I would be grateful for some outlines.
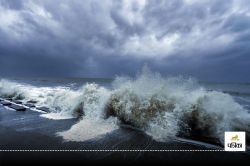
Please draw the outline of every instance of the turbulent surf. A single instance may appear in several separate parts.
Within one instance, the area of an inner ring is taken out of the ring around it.
[[[250,116],[249,111],[240,104],[229,94],[213,90],[209,90],[200,85],[196,80],[190,78],[176,77],[162,77],[160,74],[154,73],[145,67],[141,73],[136,78],[122,77],[117,77],[112,83],[111,87],[102,86],[95,83],[87,83],[78,88],[71,88],[66,86],[46,87],[39,87],[27,84],[2,79],[0,82],[0,97],[6,99],[19,100],[25,103],[33,102],[37,106],[45,106],[49,108],[51,113],[41,115],[44,117],[54,119],[72,118],[77,117],[80,121],[69,130],[57,134],[63,136],[65,140],[74,141],[84,141],[89,139],[93,139],[117,129],[122,124],[126,124],[143,131],[157,141],[168,141],[177,137],[194,138],[206,140],[214,140],[212,142],[223,143],[224,131],[243,131],[250,132]]]

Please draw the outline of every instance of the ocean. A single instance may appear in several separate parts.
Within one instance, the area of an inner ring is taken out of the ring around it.
[[[64,141],[77,142],[82,142],[91,140],[95,140],[109,134],[122,127],[128,127],[132,130],[142,132],[153,140],[160,143],[168,142],[174,139],[188,139],[222,147],[224,146],[224,131],[245,131],[247,134],[247,143],[250,139],[249,135],[250,129],[250,83],[242,83],[208,82],[196,80],[192,78],[176,77],[165,77],[147,70],[139,74],[135,77],[97,78],[4,78],[0,79],[0,98],[4,100],[16,101],[20,101],[19,105],[33,104],[34,106],[30,110],[41,113],[40,117],[53,121],[57,121],[69,119],[77,119],[77,122],[71,125],[68,130],[55,132],[56,137],[61,137]],[[46,107],[48,111],[38,110],[42,107]]]

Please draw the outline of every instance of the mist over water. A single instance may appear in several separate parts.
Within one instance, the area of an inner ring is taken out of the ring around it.
[[[211,138],[216,141],[223,143],[224,131],[243,131],[250,132],[250,115],[247,106],[250,102],[248,96],[239,95],[245,91],[243,90],[233,96],[228,93],[224,93],[217,88],[201,86],[196,80],[190,78],[176,77],[163,77],[159,74],[151,71],[145,66],[140,74],[134,78],[126,77],[118,77],[107,86],[99,83],[93,80],[80,86],[67,86],[63,85],[57,86],[37,86],[33,84],[25,83],[3,79],[0,82],[0,97],[21,100],[23,103],[33,101],[38,106],[47,106],[52,112],[40,116],[56,120],[61,119],[80,117],[79,121],[67,131],[56,133],[68,141],[84,141],[92,139],[96,139],[119,128],[120,124],[128,124],[143,131],[157,141],[168,141],[177,137],[185,137],[193,138],[198,137]],[[78,110],[82,111],[80,116]],[[231,88],[230,92],[234,91]]]

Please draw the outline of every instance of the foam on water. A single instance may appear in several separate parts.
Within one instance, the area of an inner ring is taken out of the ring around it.
[[[53,113],[43,114],[40,116],[42,117],[55,120],[70,119],[75,118],[71,115],[73,114],[68,114],[62,113],[58,112],[60,113],[55,113],[51,112]]]
[[[80,122],[75,125],[72,126],[68,131],[60,132],[57,133],[58,136],[62,136],[66,141],[78,141],[78,142],[96,139],[102,138],[102,136],[104,136],[109,133],[110,133],[115,130],[118,129],[118,126],[115,118],[111,118],[107,120],[99,119],[83,118]]]
[[[202,87],[193,79],[186,79],[182,77],[175,77],[165,78],[158,74],[150,71],[146,66],[140,75],[135,78],[117,77],[112,85],[113,89],[108,89],[97,84],[93,83],[86,84],[75,90],[65,87],[37,87],[29,85],[17,83],[5,80],[0,80],[0,97],[10,97],[20,99],[26,102],[30,100],[36,101],[38,106],[48,106],[53,112],[41,116],[52,119],[62,119],[75,117],[75,109],[83,110],[83,115],[79,122],[69,130],[57,134],[69,141],[84,141],[102,136],[116,129],[120,123],[125,123],[140,129],[157,141],[167,141],[174,137],[188,137],[199,136],[213,138],[223,142],[223,136],[225,131],[243,131],[250,132],[250,114],[228,94],[216,91],[209,91]]]
[[[117,78],[114,84],[115,88],[108,103],[111,114],[128,123],[144,130],[155,139],[159,141],[166,141],[170,138],[177,136],[189,136],[193,134],[197,134],[200,136],[216,138],[223,142],[223,136],[225,131],[243,130],[249,132],[250,126],[250,114],[229,95],[221,92],[213,91],[209,91],[198,85],[196,81],[192,79],[185,79],[181,77],[165,78],[161,77],[159,74],[153,73],[145,67],[143,74],[134,79]]]
[[[82,93],[81,98],[84,102],[83,108],[84,112],[84,117],[78,123],[73,126],[70,130],[58,133],[58,135],[63,137],[65,140],[70,141],[85,141],[87,140],[100,138],[104,135],[118,128],[117,118],[112,118],[104,119],[105,115],[104,112],[105,108],[104,108],[106,103],[110,96],[110,91],[104,88],[105,87],[100,87],[96,84],[87,84],[81,89]]]
[[[11,98],[16,100],[20,100],[24,103],[30,102],[34,102],[37,107],[41,107],[45,106],[49,108],[52,112],[51,116],[50,114],[45,116],[51,119],[60,119],[73,118],[73,115],[69,112],[72,110],[81,102],[81,94],[82,96],[81,90],[75,91],[77,90],[71,90],[70,88],[66,87],[36,87],[31,85],[18,83],[2,79],[1,81],[0,79],[0,97],[7,98]]]

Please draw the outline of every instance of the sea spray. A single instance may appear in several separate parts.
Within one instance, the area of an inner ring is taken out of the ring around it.
[[[87,84],[81,89],[82,93],[81,98],[84,103],[82,106],[83,106],[84,115],[81,120],[67,131],[57,133],[58,135],[63,137],[66,141],[84,141],[88,140],[101,138],[105,134],[109,133],[118,128],[118,123],[117,118],[113,118],[111,117],[107,119],[104,119],[105,114],[104,113],[104,108],[110,96],[110,91],[102,87],[100,87],[96,84]]]
[[[26,102],[32,100],[39,106],[46,106],[50,108],[53,113],[42,115],[45,117],[55,119],[62,119],[75,117],[80,115],[79,122],[69,130],[57,134],[69,141],[84,141],[98,137],[114,130],[122,123],[128,124],[143,131],[157,141],[168,141],[175,137],[187,137],[200,139],[207,138],[223,143],[223,136],[225,131],[243,131],[250,132],[250,114],[228,94],[216,91],[207,90],[198,84],[196,80],[188,78],[178,77],[171,77],[163,78],[160,74],[151,72],[148,68],[144,68],[142,72],[136,78],[122,77],[117,77],[112,84],[112,88],[106,88],[94,83],[88,83],[77,89],[73,89],[66,87],[37,87],[25,84],[16,83],[11,81],[5,80],[0,80],[0,97],[9,97],[22,96],[21,101]],[[75,112],[82,113],[76,116]]]
[[[63,119],[70,118],[74,117],[73,110],[82,102],[81,97],[82,93],[81,90],[72,90],[68,87],[59,86],[55,87],[38,87],[27,84],[1,79],[0,82],[0,97],[5,98],[19,100],[23,102],[24,103],[34,103],[38,107],[43,107],[43,106],[47,107],[52,111],[52,115],[42,115],[52,119]]]
[[[114,83],[115,87],[107,104],[106,110],[109,115],[117,117],[123,122],[132,125],[141,129],[158,141],[167,141],[176,136],[182,137],[203,138],[209,138],[223,142],[224,134],[225,131],[243,130],[249,132],[250,116],[249,114],[242,106],[235,102],[231,96],[227,94],[215,91],[208,91],[204,88],[198,85],[196,81],[192,79],[185,79],[181,77],[163,78],[158,74],[153,73],[147,69],[144,69],[141,75],[134,79],[117,78]]]

